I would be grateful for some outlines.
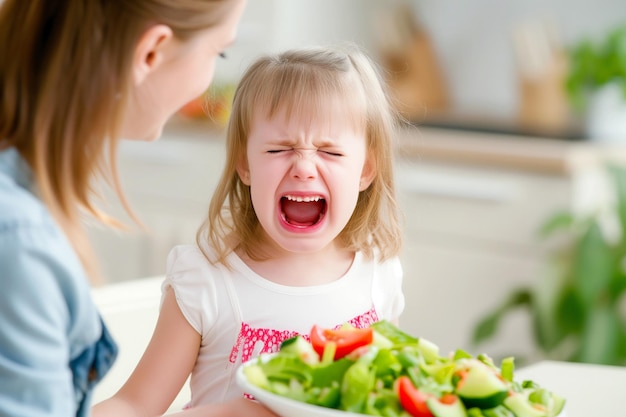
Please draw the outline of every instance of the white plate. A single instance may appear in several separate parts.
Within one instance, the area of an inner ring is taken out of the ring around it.
[[[298,401],[272,393],[257,386],[250,383],[247,379],[243,371],[245,366],[255,362],[254,358],[253,360],[240,366],[237,371],[236,378],[237,385],[242,388],[244,392],[251,395],[275,413],[282,417],[344,417],[357,416],[361,417],[365,415],[313,405]]]
[[[250,383],[247,379],[244,373],[244,368],[249,365],[255,363],[255,358],[239,367],[236,374],[236,381],[239,386],[246,393],[252,396],[275,413],[282,417],[344,417],[357,416],[361,417],[365,415],[334,409],[317,406],[298,401],[272,393],[257,386]],[[564,409],[557,417],[567,417]]]

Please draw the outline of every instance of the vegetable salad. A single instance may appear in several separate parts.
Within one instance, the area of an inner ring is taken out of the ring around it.
[[[387,321],[381,321],[364,330],[346,326],[335,330],[312,327],[309,342],[300,335],[284,341],[278,353],[261,357],[245,365],[244,374],[249,382],[270,392],[309,404],[373,416],[401,417],[556,417],[563,410],[565,399],[531,381],[514,381],[514,358],[506,358],[497,366],[488,355],[474,356],[460,349],[447,356],[440,356],[438,347],[428,340],[411,336]]]

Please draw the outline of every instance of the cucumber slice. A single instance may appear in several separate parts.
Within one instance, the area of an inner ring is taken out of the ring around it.
[[[516,417],[548,417],[547,411],[537,408],[528,400],[524,394],[520,393],[513,393],[504,400],[504,406],[511,410]]]
[[[549,417],[555,417],[559,415],[563,410],[566,402],[565,398],[560,396],[553,393],[552,394],[552,402],[551,406],[549,410]]]
[[[544,408],[548,417],[556,417],[562,412],[565,403],[565,399],[544,388],[538,387],[537,388],[527,389],[520,393],[520,395],[526,397],[528,402],[535,407]]]
[[[296,355],[306,363],[312,365],[319,363],[320,359],[318,355],[313,348],[312,345],[301,336],[296,336],[283,342],[280,349],[281,353],[292,353]]]
[[[428,340],[423,338],[419,338],[417,346],[418,351],[422,354],[427,363],[432,363],[436,362],[439,358],[439,347],[434,343]]]
[[[515,417],[513,413],[503,405],[501,405],[494,408],[481,410],[482,412],[482,416],[485,417]]]
[[[443,403],[436,398],[432,397],[427,399],[427,405],[434,417],[467,417],[467,413],[465,408],[462,402],[458,398],[453,402],[449,404]]]
[[[508,388],[505,382],[491,369],[487,366],[479,362],[468,362],[468,366],[458,372],[460,376],[456,383],[455,392],[461,399],[467,408],[477,407],[483,409],[488,409],[493,408],[501,404],[508,394]]]

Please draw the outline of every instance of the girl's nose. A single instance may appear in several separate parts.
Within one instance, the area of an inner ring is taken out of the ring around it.
[[[315,157],[316,153],[315,150],[298,150],[295,154],[295,156],[292,167],[291,174],[293,177],[302,180],[307,180],[315,178],[317,175],[317,168],[315,162]]]

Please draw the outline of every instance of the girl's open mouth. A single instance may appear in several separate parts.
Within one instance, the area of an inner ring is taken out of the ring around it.
[[[304,228],[313,226],[320,222],[325,215],[327,206],[326,201],[322,196],[301,196],[287,195],[282,197],[280,201],[281,209],[281,214],[285,222],[293,227]]]

